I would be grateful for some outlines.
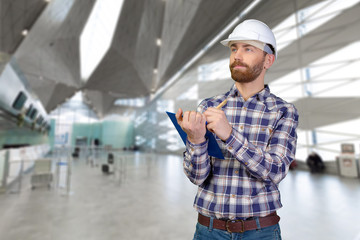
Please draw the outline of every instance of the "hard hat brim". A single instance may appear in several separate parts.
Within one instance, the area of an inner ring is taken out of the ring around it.
[[[237,37],[235,38],[230,38],[220,41],[221,44],[227,47],[231,47],[228,45],[232,42],[243,41],[252,41],[255,39],[243,37]],[[271,53],[275,55],[275,59],[277,59],[277,52],[273,53]]]
[[[235,38],[230,38],[220,41],[221,44],[227,47],[229,47],[229,43],[232,42],[240,41],[249,40],[254,40],[254,39],[242,37],[241,38],[237,37]]]

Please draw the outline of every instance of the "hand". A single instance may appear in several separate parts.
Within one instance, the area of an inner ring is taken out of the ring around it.
[[[210,131],[215,133],[221,140],[226,141],[230,136],[232,131],[232,127],[229,123],[224,112],[222,110],[214,108],[209,108],[203,113],[206,117],[207,123],[207,129]]]
[[[198,112],[192,111],[186,111],[183,115],[183,112],[181,108],[180,108],[176,114],[176,118],[178,123],[185,132],[186,132],[188,140],[193,144],[197,144],[201,143],[205,141],[206,127],[206,117],[202,114]]]

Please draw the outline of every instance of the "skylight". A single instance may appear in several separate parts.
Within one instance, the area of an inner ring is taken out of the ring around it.
[[[117,21],[119,18],[123,3],[123,0],[97,0],[95,4],[88,20],[84,28],[80,38],[80,59],[81,74],[82,80],[86,82],[89,78],[109,48],[113,37]]]
[[[340,14],[345,10],[357,4],[360,0],[350,0],[346,1],[332,0],[327,0],[303,9],[297,11],[298,12],[291,15],[277,26],[273,30],[274,33],[277,40],[277,47],[279,51],[287,46],[299,38],[304,36],[334,18]],[[298,24],[298,33],[296,28]]]

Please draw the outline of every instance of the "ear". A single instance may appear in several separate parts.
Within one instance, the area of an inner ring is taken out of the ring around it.
[[[265,58],[264,67],[265,69],[269,69],[271,67],[275,60],[275,55],[273,54],[266,54]]]

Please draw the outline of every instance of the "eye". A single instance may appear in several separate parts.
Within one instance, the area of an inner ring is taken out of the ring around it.
[[[231,48],[231,52],[235,52],[234,53],[238,50],[235,48]]]
[[[248,52],[252,52],[255,51],[251,48],[245,48],[245,51]]]

